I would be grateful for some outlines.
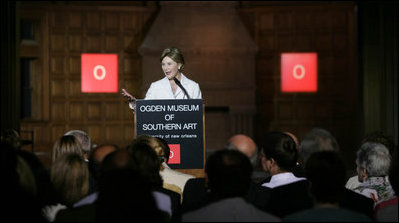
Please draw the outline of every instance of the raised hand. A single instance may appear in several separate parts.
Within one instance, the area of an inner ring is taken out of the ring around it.
[[[122,89],[122,93],[123,97],[127,98],[129,103],[129,107],[134,111],[135,110],[136,102],[136,98],[130,94],[124,89]]]
[[[124,89],[122,89],[122,95],[126,98],[128,99],[129,103],[131,102],[135,102],[136,100],[136,98],[129,93]]]

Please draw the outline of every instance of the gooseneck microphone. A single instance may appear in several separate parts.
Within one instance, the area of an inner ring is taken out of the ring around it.
[[[177,85],[182,89],[184,93],[187,97],[189,100],[190,98],[186,90],[182,85],[179,80],[175,77],[174,76],[174,80]]]

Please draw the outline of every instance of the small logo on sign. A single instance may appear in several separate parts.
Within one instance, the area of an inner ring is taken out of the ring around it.
[[[180,144],[168,144],[170,149],[170,154],[168,164],[179,164],[181,163],[180,156]]]

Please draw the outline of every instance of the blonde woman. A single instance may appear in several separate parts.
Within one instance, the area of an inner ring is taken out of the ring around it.
[[[75,203],[87,195],[89,188],[89,174],[88,165],[80,154],[72,153],[66,153],[60,155],[52,164],[50,172],[51,181],[54,187],[57,198],[58,203],[56,205],[44,207],[44,211],[45,215],[49,221],[54,221],[58,211],[63,209],[73,207],[74,202]]]
[[[52,160],[53,162],[59,157],[63,154],[68,153],[72,153],[77,154],[84,158],[84,154],[80,143],[76,137],[72,135],[64,135],[55,142],[53,146],[52,155]]]

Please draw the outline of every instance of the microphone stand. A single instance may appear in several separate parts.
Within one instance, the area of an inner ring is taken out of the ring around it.
[[[186,90],[182,85],[179,80],[175,77],[174,76],[174,80],[177,85],[182,89],[184,93],[187,97],[189,100],[190,98]]]

